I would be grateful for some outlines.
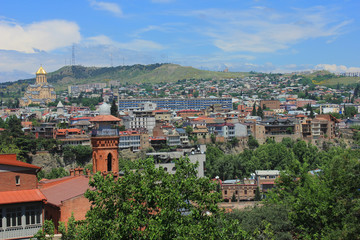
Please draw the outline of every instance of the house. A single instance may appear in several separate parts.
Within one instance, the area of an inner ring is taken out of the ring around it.
[[[227,200],[231,202],[233,197],[235,196],[236,201],[247,200],[254,200],[257,187],[257,185],[254,179],[246,179],[242,180],[238,179],[221,181],[222,180],[218,179],[219,183],[220,183],[223,199]]]
[[[37,173],[41,168],[34,165],[19,161],[16,158],[16,154],[1,154],[0,159],[0,239],[11,239],[30,238],[42,228],[44,221],[44,206],[47,200],[43,193],[38,188]]]
[[[42,193],[46,196],[47,200],[47,204],[45,206],[45,220],[52,220],[54,223],[56,232],[58,232],[59,221],[66,223],[73,213],[75,220],[84,220],[86,213],[90,208],[91,204],[87,198],[85,198],[84,194],[89,188],[89,180],[88,176],[83,174],[83,168],[78,168],[72,171],[73,175],[57,179],[46,180],[39,182],[39,187]]]
[[[273,188],[275,184],[275,179],[280,176],[280,171],[276,170],[256,170],[255,173],[255,179],[259,188],[261,192],[265,193],[269,190]]]

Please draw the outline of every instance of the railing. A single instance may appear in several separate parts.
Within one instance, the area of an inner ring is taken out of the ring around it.
[[[37,225],[26,226],[25,228],[21,227],[22,226],[16,227],[7,228],[4,230],[0,228],[0,239],[19,238],[27,237],[31,237],[37,233],[41,228],[41,224],[37,224]]]
[[[91,135],[92,137],[101,136],[119,136],[119,133],[117,129],[103,129],[101,130],[92,130],[92,134]]]

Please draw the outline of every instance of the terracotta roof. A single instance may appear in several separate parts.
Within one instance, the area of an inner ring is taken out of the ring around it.
[[[99,115],[95,117],[94,117],[89,120],[91,122],[104,122],[109,121],[113,122],[116,121],[118,122],[122,120],[118,118],[111,115]]]
[[[67,181],[62,181],[62,178],[58,179],[59,183],[54,182],[53,181],[51,186],[49,187],[43,186],[45,187],[41,190],[46,197],[48,201],[48,203],[52,204],[56,206],[60,206],[61,205],[63,201],[82,195],[86,192],[87,189],[90,189],[89,184],[89,178],[85,176],[76,176],[71,178],[67,177]]]
[[[35,202],[44,201],[47,199],[46,198],[39,189],[29,189],[31,190],[26,190],[10,191],[0,192],[0,205],[5,204],[19,203],[28,202]]]
[[[22,167],[29,168],[37,169],[41,169],[42,168],[28,163],[27,163],[16,160],[16,154],[0,154],[0,165],[6,165]]]

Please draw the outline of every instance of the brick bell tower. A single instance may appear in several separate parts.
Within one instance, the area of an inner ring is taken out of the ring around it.
[[[110,115],[110,105],[105,103],[100,106],[100,115],[96,116],[89,121],[94,124],[95,128],[92,132],[91,141],[93,152],[92,158],[93,160],[93,172],[95,173],[100,171],[104,176],[110,173],[118,177],[119,170],[118,155],[119,135],[118,131],[114,126],[118,125],[121,120],[118,118]]]

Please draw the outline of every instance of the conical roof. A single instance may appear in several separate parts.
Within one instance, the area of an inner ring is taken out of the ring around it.
[[[43,66],[41,66],[36,73],[37,74],[47,74],[46,71],[41,67]]]
[[[57,105],[57,108],[61,108],[64,107],[64,106],[60,100]]]

